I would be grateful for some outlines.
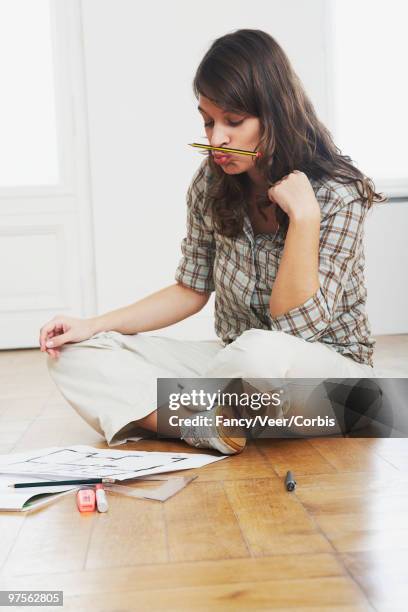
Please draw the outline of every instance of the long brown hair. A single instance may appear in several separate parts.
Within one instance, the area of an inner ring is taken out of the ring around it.
[[[343,184],[354,183],[364,205],[370,208],[374,202],[384,202],[387,198],[382,194],[376,193],[374,183],[354,166],[350,157],[342,154],[340,150],[334,143],[330,132],[317,117],[314,108],[283,50],[273,37],[264,31],[251,29],[240,29],[215,40],[200,63],[193,81],[193,88],[196,99],[201,94],[226,111],[248,114],[260,118],[261,134],[257,149],[262,150],[262,157],[256,159],[254,164],[271,185],[295,170],[300,170],[312,179],[336,179]],[[212,199],[212,209],[215,225],[219,232],[230,237],[236,236],[242,229],[245,203],[250,193],[250,180],[245,172],[235,175],[226,175],[208,154],[208,162],[213,178],[209,194]],[[287,230],[289,218],[278,205],[276,211],[277,220],[283,231]],[[266,194],[261,198],[257,198],[256,205],[262,216],[266,217],[262,209],[272,205]]]

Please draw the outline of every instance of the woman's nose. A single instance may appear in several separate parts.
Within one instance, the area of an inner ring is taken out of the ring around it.
[[[222,129],[216,130],[214,129],[211,136],[210,142],[211,146],[219,147],[228,146],[229,140],[229,139],[225,133]]]

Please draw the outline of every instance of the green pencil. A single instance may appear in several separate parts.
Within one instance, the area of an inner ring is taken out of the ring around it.
[[[189,146],[210,150],[224,151],[230,153],[236,153],[244,155],[254,156],[258,158],[262,156],[262,153],[259,151],[249,151],[237,149],[222,147],[215,147],[208,145],[196,143],[189,143]]]
[[[97,484],[101,483],[108,484],[113,484],[117,481],[113,478],[106,477],[104,478],[95,478],[71,480],[55,481],[44,482],[21,483],[7,485],[11,488],[40,487],[45,487],[67,485],[76,485]]]

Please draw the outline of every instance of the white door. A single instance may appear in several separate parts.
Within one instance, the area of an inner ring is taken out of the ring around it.
[[[92,224],[89,187],[89,167],[80,10],[79,0],[0,0],[0,68],[1,80],[0,115],[0,349],[38,347],[39,328],[50,318],[60,313],[76,316],[92,316],[95,312],[95,283]]]

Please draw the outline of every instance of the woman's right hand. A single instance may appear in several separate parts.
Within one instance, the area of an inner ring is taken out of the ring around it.
[[[82,341],[88,339],[96,333],[92,319],[86,319],[76,318],[63,315],[56,316],[40,328],[39,342],[41,352],[47,352],[52,358],[58,358],[60,351],[57,349],[66,343],[73,343]]]

